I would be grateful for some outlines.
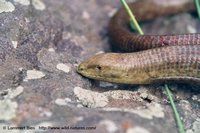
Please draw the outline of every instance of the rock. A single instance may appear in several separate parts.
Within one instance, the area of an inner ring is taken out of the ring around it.
[[[106,132],[112,133],[117,132],[144,132],[148,133],[171,132],[176,132],[177,129],[173,114],[167,98],[164,93],[161,86],[143,86],[123,85],[107,83],[90,80],[81,76],[76,73],[76,68],[81,61],[95,54],[111,51],[107,35],[108,21],[121,4],[113,0],[108,1],[106,0],[97,1],[91,0],[86,1],[74,0],[61,0],[57,1],[53,0],[14,0],[10,1],[6,0],[0,0],[0,102],[0,107],[1,117],[0,132],[9,132],[9,130],[4,130],[3,126],[30,126],[36,129],[29,132],[41,132],[45,131],[52,132],[76,132],[78,129],[84,132],[92,131],[97,133]],[[176,104],[181,115],[186,129],[188,133],[198,132],[200,111],[199,110],[199,102],[200,96],[198,92],[193,91],[189,85],[170,85]],[[154,21],[145,22],[142,28],[145,33],[152,34],[156,34],[194,32],[199,32],[199,20],[194,16],[188,13],[183,13],[172,16],[159,18]],[[22,132],[17,130],[13,130],[13,132]],[[52,129],[57,127],[57,131]]]

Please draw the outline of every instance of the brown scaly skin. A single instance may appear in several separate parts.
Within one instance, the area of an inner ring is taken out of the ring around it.
[[[89,78],[111,82],[117,83],[134,84],[147,84],[151,83],[155,81],[164,80],[192,80],[200,82],[200,34],[169,35],[138,35],[134,33],[130,32],[128,28],[129,18],[122,7],[118,12],[114,15],[109,24],[109,36],[114,45],[120,49],[124,51],[140,51],[133,53],[110,53],[100,54],[90,58],[82,62],[78,67],[77,71],[82,75]],[[155,3],[155,0],[138,0],[140,1],[130,4],[130,7],[135,11],[134,13],[136,17],[140,21],[144,20],[148,20],[160,16],[185,11],[186,8],[188,12],[194,8],[193,1],[189,0],[172,0],[178,2],[170,6],[164,6],[163,4],[165,0],[160,0]]]

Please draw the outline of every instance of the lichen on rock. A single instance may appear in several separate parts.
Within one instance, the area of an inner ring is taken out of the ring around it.
[[[0,0],[0,13],[7,12],[11,12],[15,10],[15,6],[10,2],[4,0]]]

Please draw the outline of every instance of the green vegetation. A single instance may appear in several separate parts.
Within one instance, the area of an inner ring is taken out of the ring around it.
[[[199,19],[200,19],[200,9],[199,0],[194,0],[194,1],[196,8]]]

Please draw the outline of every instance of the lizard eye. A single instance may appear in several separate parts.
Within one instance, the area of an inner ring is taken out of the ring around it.
[[[101,71],[102,69],[102,67],[98,65],[95,67],[96,72],[97,71]]]

